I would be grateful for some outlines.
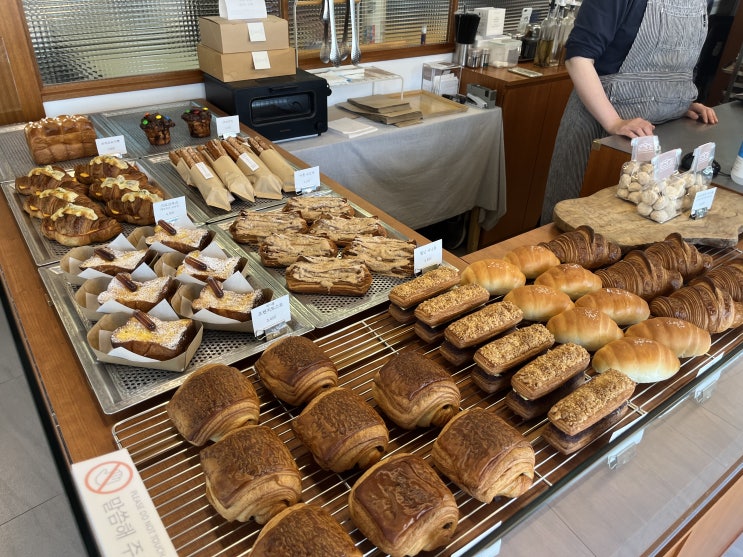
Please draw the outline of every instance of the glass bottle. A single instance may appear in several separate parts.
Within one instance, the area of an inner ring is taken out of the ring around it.
[[[534,60],[534,64],[540,66],[545,67],[549,65],[549,61],[554,41],[556,26],[556,8],[555,0],[551,0],[550,8],[547,16],[541,24],[541,35],[537,45],[537,49]]]
[[[566,12],[565,13],[566,0],[556,0],[554,31],[554,36],[552,46],[547,63],[547,66],[557,66],[558,62],[560,43],[560,38],[562,30],[563,22]]]
[[[567,10],[565,16],[562,20],[557,34],[558,47],[556,56],[558,65],[564,65],[566,52],[565,47],[568,38],[575,24],[575,4],[574,0],[569,0],[566,9]]]

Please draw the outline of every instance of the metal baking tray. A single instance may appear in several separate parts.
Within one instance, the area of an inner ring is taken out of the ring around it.
[[[403,278],[386,276],[372,273],[373,280],[370,288],[364,296],[335,296],[319,294],[292,294],[305,311],[314,327],[319,328],[325,328],[388,300],[389,291],[395,286],[411,280],[412,277]],[[228,230],[234,219],[210,224],[207,226],[214,230],[216,234],[224,237],[224,242],[233,244],[237,250],[241,251],[258,265],[262,265],[257,251],[257,247],[249,244],[239,244],[234,241]],[[286,288],[285,268],[269,268],[264,269],[282,286]],[[390,237],[402,239],[408,238],[382,221]],[[372,215],[351,202],[357,215],[367,217]]]
[[[440,363],[451,372],[461,392],[461,409],[478,407],[490,409],[516,428],[531,442],[536,454],[535,478],[531,489],[515,499],[497,498],[490,504],[484,504],[470,497],[447,480],[460,509],[460,518],[452,543],[426,555],[490,554],[499,539],[597,465],[610,462],[612,454],[637,431],[670,411],[693,394],[696,386],[714,372],[717,364],[740,350],[743,344],[742,327],[717,336],[708,355],[684,360],[681,370],[672,378],[660,383],[638,385],[623,419],[593,443],[568,457],[560,454],[542,439],[541,431],[547,419],[523,421],[504,404],[504,393],[485,394],[469,379],[474,364],[454,367],[442,358],[437,345],[426,345],[414,334],[412,325],[401,325],[393,321],[382,308],[380,312],[314,340],[338,366],[340,384],[353,390],[374,406],[370,387],[373,375],[394,354],[403,350],[415,350]],[[199,449],[186,442],[171,425],[163,403],[115,424],[112,431],[117,446],[128,450],[179,554],[194,556],[220,555],[225,556],[247,556],[261,528],[253,522],[239,523],[224,521],[206,500],[205,483],[199,460]],[[352,523],[347,504],[350,488],[361,474],[358,470],[339,474],[321,470],[293,433],[290,424],[301,410],[279,402],[264,387],[251,366],[243,371],[255,385],[262,403],[260,423],[273,428],[285,443],[295,458],[303,478],[303,501],[327,508],[349,534],[365,556],[382,555]],[[417,454],[429,462],[432,445],[439,431],[436,427],[405,431],[388,422],[390,433],[389,454],[404,452]]]
[[[93,324],[82,312],[74,298],[77,287],[69,282],[58,265],[41,267],[39,271],[43,282],[81,363],[89,383],[105,414],[114,414],[176,387],[181,384],[189,372],[207,363],[219,363],[232,364],[261,351],[271,342],[263,338],[258,338],[252,334],[204,329],[202,342],[185,372],[179,373],[133,366],[117,365],[98,361],[86,338]],[[287,295],[287,291],[259,266],[248,260],[248,279],[254,287],[272,288],[275,298]],[[313,328],[295,301],[289,297],[292,319],[288,326],[290,335],[301,335],[310,332]],[[229,246],[220,245],[229,256],[240,255],[230,251]]]

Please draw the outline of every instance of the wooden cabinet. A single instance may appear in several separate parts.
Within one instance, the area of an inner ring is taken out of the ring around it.
[[[564,67],[542,68],[529,64],[522,64],[523,67],[541,72],[543,77],[528,78],[509,72],[505,68],[463,69],[459,92],[466,93],[467,84],[476,83],[497,91],[496,104],[502,108],[503,118],[507,184],[507,212],[491,230],[481,230],[479,246],[483,247],[532,229],[538,225],[554,141],[563,111],[572,90],[572,83]]]

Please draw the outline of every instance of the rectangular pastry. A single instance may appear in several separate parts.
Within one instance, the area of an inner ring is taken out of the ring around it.
[[[263,239],[260,243],[258,251],[262,264],[267,267],[286,267],[296,262],[300,256],[319,257],[336,257],[338,249],[334,242],[328,239],[308,234],[294,233],[273,233]]]
[[[591,357],[587,350],[578,344],[568,343],[559,345],[548,351],[525,365],[514,374],[511,381],[514,391],[524,398],[531,400],[539,398],[554,390],[567,380],[588,367]]]
[[[301,257],[298,261],[287,267],[285,275],[287,289],[296,293],[337,295],[344,296],[364,296],[372,285],[372,276],[366,264],[362,260],[347,258],[340,259],[332,258]]]
[[[357,257],[364,261],[372,272],[383,275],[397,277],[412,277],[414,273],[414,250],[417,245],[413,239],[408,241],[380,236],[357,236],[342,252],[342,257]]]
[[[501,301],[486,306],[451,323],[445,328],[445,338],[454,346],[461,349],[476,346],[517,325],[523,318],[523,313],[515,304],[505,301]]]
[[[331,216],[317,219],[310,228],[309,233],[331,239],[339,246],[344,246],[349,244],[358,236],[387,236],[386,230],[376,217],[339,217]]]
[[[393,287],[389,293],[389,301],[400,308],[410,308],[427,299],[442,293],[458,284],[460,280],[460,274],[459,270],[452,267],[442,266],[435,269],[428,271],[408,282]]]
[[[488,291],[482,286],[475,284],[461,286],[429,299],[422,302],[416,307],[415,312],[417,319],[427,325],[434,327],[450,321],[486,303],[490,296]]]
[[[576,373],[555,389],[548,393],[536,399],[525,399],[515,391],[511,390],[504,398],[506,405],[517,415],[525,420],[529,420],[546,415],[549,410],[555,403],[569,394],[585,382],[585,375],[582,371]]]
[[[268,212],[242,211],[229,227],[229,231],[235,241],[239,243],[258,244],[265,238],[274,233],[306,233],[308,229],[307,222],[296,212],[288,212],[272,211]]]
[[[355,216],[355,211],[346,198],[331,196],[298,196],[288,198],[282,210],[290,212],[294,211],[299,213],[302,218],[311,223],[323,216],[332,216],[351,217]]]

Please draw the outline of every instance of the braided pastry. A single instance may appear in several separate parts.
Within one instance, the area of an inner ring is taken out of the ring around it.
[[[679,233],[672,233],[663,241],[653,243],[645,249],[645,253],[652,258],[656,258],[663,267],[680,272],[685,282],[709,269],[712,263],[712,259],[710,255],[700,253],[695,246],[685,241]]]
[[[648,301],[658,296],[665,295],[681,287],[684,280],[678,271],[666,269],[656,259],[652,259],[644,252],[640,250],[632,250],[623,259],[604,269],[597,269],[596,274],[601,278],[604,288],[620,288],[634,293]]]
[[[559,258],[562,263],[576,263],[588,269],[594,269],[617,262],[621,257],[621,249],[619,245],[608,240],[600,234],[596,233],[590,226],[583,225],[571,231],[566,232],[551,241],[541,244],[548,248]]]

